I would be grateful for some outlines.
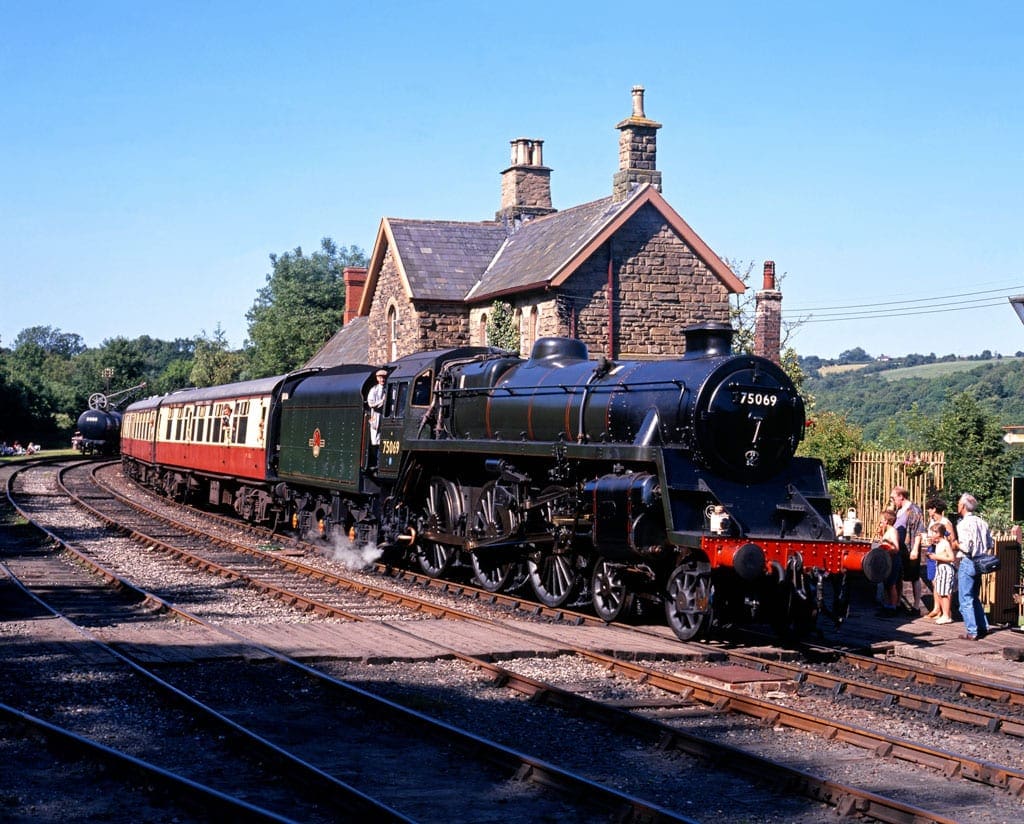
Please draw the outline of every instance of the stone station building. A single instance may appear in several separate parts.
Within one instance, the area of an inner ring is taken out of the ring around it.
[[[730,295],[744,291],[744,284],[663,197],[655,140],[661,124],[645,117],[643,87],[632,88],[632,114],[619,123],[619,168],[613,175],[610,196],[559,211],[551,206],[551,169],[543,164],[543,140],[524,138],[512,139],[511,163],[501,174],[501,202],[494,219],[477,222],[383,218],[366,268],[345,270],[346,309],[343,327],[308,364],[315,367],[347,362],[383,363],[419,350],[487,343],[486,326],[497,300],[511,305],[519,329],[521,354],[528,355],[536,338],[555,335],[578,338],[587,344],[592,356],[605,355],[614,359],[649,359],[683,354],[683,327],[705,321],[729,321]],[[774,264],[766,262],[763,290],[758,293],[756,352],[778,361],[781,319],[781,294],[775,289]]]

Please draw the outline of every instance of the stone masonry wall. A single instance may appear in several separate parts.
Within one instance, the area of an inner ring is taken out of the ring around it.
[[[394,306],[397,311],[398,339],[398,356],[406,354],[413,350],[404,348],[403,344],[414,338],[417,329],[416,316],[411,302],[406,295],[391,248],[388,248],[376,284],[369,315],[369,332],[368,355],[371,363],[383,364],[390,360],[388,332],[388,308]]]
[[[469,321],[466,306],[461,302],[430,302],[417,304],[417,337],[409,345],[401,350],[402,354],[423,350],[464,346],[470,345]]]
[[[369,316],[369,339],[368,352],[371,363],[384,363],[390,360],[388,332],[388,308],[394,306],[397,311],[397,357],[423,350],[469,345],[468,317],[465,306],[460,302],[449,303],[429,302],[413,303],[407,298],[392,251],[388,249],[377,282]]]
[[[643,359],[683,354],[685,347],[681,329],[700,321],[729,321],[729,293],[725,286],[675,233],[653,207],[647,205],[614,236],[612,243],[615,296],[613,303],[615,334],[614,357]],[[609,312],[607,303],[608,249],[607,243],[563,286],[560,304],[566,333],[573,313],[578,337],[588,345],[592,357],[608,353]]]

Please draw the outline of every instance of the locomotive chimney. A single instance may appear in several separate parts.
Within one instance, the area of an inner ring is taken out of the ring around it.
[[[367,269],[360,267],[344,267],[343,272],[343,280],[345,291],[345,306],[342,325],[346,325],[358,315],[358,308],[362,297],[367,275]]]
[[[538,139],[518,138],[511,141],[511,165],[502,172],[501,208],[496,214],[496,219],[513,228],[534,217],[557,211],[552,207],[550,183],[551,169],[543,165],[543,141]]]
[[[613,177],[613,201],[618,202],[626,199],[634,188],[644,183],[649,183],[661,192],[661,173],[656,170],[656,131],[661,128],[661,124],[647,118],[644,111],[644,87],[637,85],[632,88],[632,115],[618,124],[616,128],[620,130],[619,149],[619,170]]]
[[[706,322],[684,328],[685,348],[684,359],[717,356],[727,356],[731,354],[731,346],[734,330],[728,322]]]
[[[782,293],[776,288],[775,267],[774,261],[764,261],[763,288],[755,296],[756,309],[755,314],[754,345],[754,354],[769,359],[776,363],[781,362],[781,309]]]

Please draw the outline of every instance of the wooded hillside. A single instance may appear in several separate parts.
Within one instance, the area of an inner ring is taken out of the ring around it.
[[[845,414],[848,420],[863,428],[865,440],[872,441],[916,403],[918,412],[926,416],[937,415],[946,397],[964,392],[970,393],[1003,424],[1024,424],[1024,358],[997,358],[988,361],[958,360],[903,367],[902,362],[873,362],[856,371],[831,372],[825,375],[820,367],[808,369],[804,390],[815,398],[817,411],[828,411]]]

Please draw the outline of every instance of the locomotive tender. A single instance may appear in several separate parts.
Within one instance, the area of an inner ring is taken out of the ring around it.
[[[228,506],[244,518],[330,537],[333,532],[410,557],[429,575],[442,576],[455,566],[470,566],[474,582],[492,592],[528,585],[541,603],[556,607],[589,599],[598,615],[608,621],[628,616],[637,602],[661,604],[671,629],[684,641],[717,623],[765,619],[781,630],[807,630],[823,609],[839,621],[846,617],[846,575],[852,572],[880,582],[889,571],[886,551],[835,538],[822,462],[794,456],[805,425],[804,406],[794,385],[777,365],[760,357],[731,354],[732,329],[726,324],[707,324],[686,329],[686,354],[678,359],[632,362],[592,361],[580,340],[541,338],[528,360],[494,348],[466,347],[412,354],[389,364],[379,455],[372,455],[364,400],[377,368],[370,365],[349,365],[149,398],[127,407],[122,428],[122,455],[127,474],[172,496]]]

